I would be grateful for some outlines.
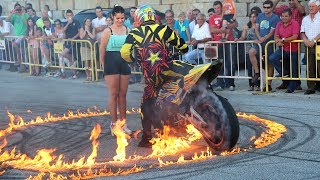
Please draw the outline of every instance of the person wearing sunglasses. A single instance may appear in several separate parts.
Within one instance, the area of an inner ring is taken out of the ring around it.
[[[275,15],[272,11],[273,6],[273,2],[270,0],[266,0],[263,4],[263,13],[260,13],[257,18],[255,31],[258,38],[258,41],[261,45],[263,55],[267,52],[264,51],[266,43],[274,39],[274,35],[275,29],[277,24],[280,20],[279,16]],[[249,50],[249,57],[253,67],[257,67],[259,66],[258,61],[256,55],[259,54],[259,47],[257,44],[253,44],[255,45]],[[257,83],[260,77],[260,72],[255,71],[254,77],[253,77],[252,81],[253,85]],[[268,75],[268,76],[272,76],[274,71],[274,67],[270,64]],[[268,56],[269,55],[273,52],[273,46],[269,45],[267,51]],[[268,86],[269,90],[272,90],[270,85]],[[260,68],[255,68],[258,69]],[[264,90],[266,89],[265,87]]]

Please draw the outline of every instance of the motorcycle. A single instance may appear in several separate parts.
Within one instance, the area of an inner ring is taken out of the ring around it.
[[[173,78],[162,85],[156,102],[161,111],[166,114],[170,122],[164,122],[174,127],[186,121],[190,123],[198,130],[199,130],[207,144],[216,152],[221,152],[226,150],[230,150],[234,147],[238,140],[239,134],[239,123],[235,112],[228,100],[214,92],[210,83],[217,77],[222,66],[222,61],[217,58],[210,63],[198,65],[193,65],[176,59],[173,64],[172,72],[176,72],[180,77]]]

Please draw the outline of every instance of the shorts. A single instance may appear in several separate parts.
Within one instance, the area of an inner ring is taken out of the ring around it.
[[[223,15],[223,20],[228,21],[226,22],[232,23],[235,21],[233,19],[234,15],[235,14],[226,14],[228,15]]]
[[[267,56],[269,57],[274,51],[274,44],[272,43],[268,45],[267,50]],[[262,53],[263,59],[261,60],[265,61],[265,57],[264,57],[266,53],[265,54],[265,49],[266,43],[261,43]],[[254,44],[252,48],[254,48],[256,50],[257,54],[256,53],[257,57],[259,57],[260,49],[259,51],[259,46],[256,44]],[[265,64],[263,61],[262,66],[262,68],[265,69]],[[260,62],[258,59],[258,63]]]
[[[122,58],[120,52],[118,51],[106,51],[104,63],[104,75],[113,75],[117,74],[124,75],[129,75],[131,74],[131,70],[128,63]]]

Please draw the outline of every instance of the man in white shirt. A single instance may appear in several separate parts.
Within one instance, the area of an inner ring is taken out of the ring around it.
[[[0,17],[0,40],[4,40],[4,37],[6,36],[13,35],[13,31],[14,29],[13,25],[9,22],[6,22],[5,17]],[[5,55],[6,51],[4,50],[7,49],[8,49],[8,43],[4,43],[4,41],[3,41],[2,45],[6,44],[5,46],[5,49],[2,49],[3,47],[0,49],[0,60],[5,60],[5,59],[9,60],[10,59],[6,58],[6,53]],[[1,67],[1,62],[0,64],[0,69]]]
[[[316,59],[316,50],[317,42],[320,38],[320,16],[319,12],[320,2],[319,0],[310,0],[308,4],[309,8],[309,15],[304,17],[302,21],[301,28],[300,33],[301,31],[301,38],[307,48],[306,49],[307,52],[304,54],[308,55],[307,59],[307,63],[308,67],[307,72],[308,78],[314,78],[318,77],[319,79],[320,71],[320,61]],[[307,84],[308,88],[305,92],[304,94],[307,95],[311,94],[315,94],[316,85],[316,81],[307,81]],[[317,74],[318,72],[318,76],[316,76]]]
[[[96,7],[96,12],[97,18],[96,18],[92,20],[92,24],[95,29],[96,35],[96,41],[97,39],[98,43],[100,43],[101,35],[105,28],[107,28],[106,17],[103,16],[103,11],[101,7],[99,6]]]
[[[189,21],[189,26],[190,34],[192,35],[193,34],[193,30],[194,30],[196,23],[197,25],[197,20],[196,19],[198,15],[200,12],[200,10],[198,9],[193,9],[192,12],[192,17],[193,19],[190,23]]]
[[[202,60],[205,64],[206,63],[204,55],[204,43],[211,40],[212,38],[209,27],[209,25],[206,21],[206,16],[203,14],[201,13],[196,17],[197,23],[194,29],[193,33],[191,37],[191,43],[193,46],[197,46],[197,49],[195,49],[185,54],[185,60],[189,63],[194,64],[198,64],[199,62],[198,63],[199,58],[202,58]]]

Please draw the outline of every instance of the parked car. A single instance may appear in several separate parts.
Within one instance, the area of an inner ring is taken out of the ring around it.
[[[93,9],[86,9],[81,11],[76,14],[75,14],[74,18],[80,22],[81,26],[83,25],[83,22],[85,18],[88,18],[93,19],[97,17],[95,12],[95,8],[91,8]],[[112,8],[102,8],[104,17],[108,17],[112,12]],[[162,21],[164,21],[165,18],[165,14],[161,12],[156,10],[156,14],[160,16]],[[125,8],[125,14],[126,18],[130,17],[130,8]]]

